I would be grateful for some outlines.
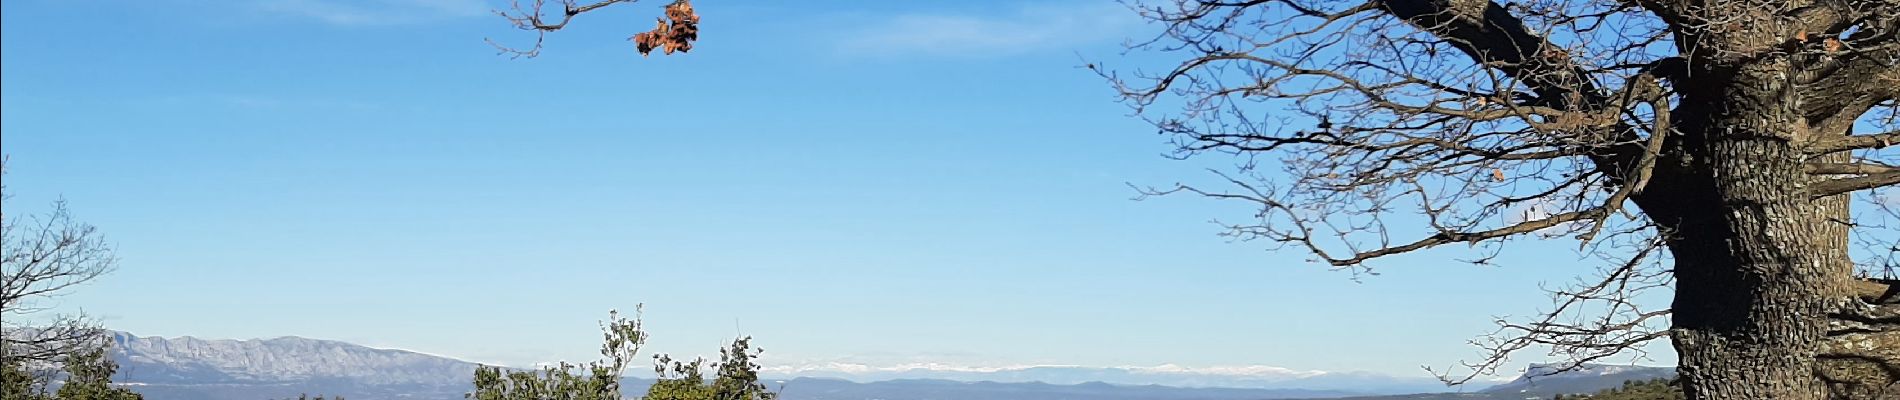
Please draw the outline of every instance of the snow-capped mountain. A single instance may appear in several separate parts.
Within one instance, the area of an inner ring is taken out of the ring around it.
[[[476,367],[474,363],[401,350],[376,349],[343,342],[292,337],[245,340],[208,340],[189,337],[170,338],[142,337],[123,332],[112,332],[114,357],[121,365],[122,380],[126,382],[211,384],[216,383],[260,383],[320,380],[376,385],[459,385],[467,383]]]
[[[1616,387],[1626,380],[1648,380],[1675,377],[1675,369],[1671,367],[1661,367],[1626,365],[1584,364],[1572,370],[1559,372],[1561,365],[1549,364],[1531,364],[1523,375],[1510,382],[1485,389],[1482,392],[1495,393],[1519,393],[1543,395],[1560,394],[1592,393],[1598,390]]]
[[[826,362],[819,363],[769,366],[762,373],[776,377],[815,377],[845,379],[863,382],[904,379],[933,379],[962,381],[1029,382],[1069,385],[1093,382],[1127,385],[1161,385],[1179,387],[1339,390],[1373,394],[1415,393],[1447,390],[1441,382],[1431,377],[1401,377],[1365,372],[1336,372],[1300,370],[1269,366],[1187,367],[1169,364],[1156,366],[1098,367],[1055,365],[1035,365],[992,367],[977,367],[932,363],[914,363],[880,366],[852,363]]]

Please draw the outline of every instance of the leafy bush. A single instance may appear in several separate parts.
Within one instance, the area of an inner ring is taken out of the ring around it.
[[[581,364],[561,363],[534,371],[503,371],[500,367],[479,366],[473,377],[476,390],[464,397],[475,400],[621,400],[620,378],[647,337],[638,318],[629,320],[610,310],[609,320],[603,324],[603,343],[600,352],[604,359]],[[676,361],[665,355],[655,355],[655,370],[659,378],[643,398],[655,400],[773,400],[778,396],[758,382],[759,366],[754,361],[759,352],[751,348],[748,337],[736,340],[727,348],[721,350],[721,362],[708,366],[702,358],[688,362]],[[701,372],[707,368],[717,372],[709,381]]]

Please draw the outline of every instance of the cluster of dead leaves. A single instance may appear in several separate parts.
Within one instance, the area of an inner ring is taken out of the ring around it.
[[[1836,52],[1840,50],[1843,44],[1839,39],[1833,37],[1829,37],[1823,40],[1824,49],[1828,52]],[[1809,32],[1804,30],[1799,32],[1798,32],[1795,38],[1798,42],[1807,43],[1810,39]]]
[[[688,0],[678,0],[665,7],[666,18],[659,18],[655,30],[637,34],[628,39],[636,43],[638,52],[645,56],[657,48],[669,55],[677,51],[683,53],[691,50],[693,41],[697,39],[697,25],[699,18]]]

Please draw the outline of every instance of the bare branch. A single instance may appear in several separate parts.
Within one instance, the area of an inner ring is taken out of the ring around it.
[[[112,249],[92,226],[74,221],[63,202],[55,202],[49,215],[28,217],[23,225],[19,215],[0,213],[0,265],[0,321],[0,352],[9,358],[44,361],[69,353],[100,332],[94,323],[78,315],[61,315],[46,319],[31,318],[49,308],[38,303],[67,293],[73,287],[87,283],[113,270],[117,261]],[[4,184],[0,182],[0,198],[10,199]],[[5,173],[4,161],[0,161],[0,176]],[[3,210],[16,210],[10,205]]]
[[[1855,191],[1900,184],[1900,170],[1891,170],[1886,172],[1869,174],[1859,177],[1828,180],[1815,183],[1808,188],[1810,197],[1817,199]]]
[[[1654,175],[1656,163],[1664,150],[1663,145],[1673,131],[1669,115],[1670,111],[1670,104],[1653,78],[1645,76],[1640,76],[1631,82],[1632,90],[1628,93],[1634,97],[1638,93],[1654,93],[1648,101],[1654,109],[1653,128],[1644,150],[1634,168],[1633,177],[1628,184],[1620,185],[1614,194],[1602,204],[1607,214],[1619,211],[1630,195],[1640,193]],[[1587,246],[1602,228],[1605,222],[1599,218],[1588,231],[1579,237],[1580,246]]]
[[[1824,175],[1864,175],[1900,171],[1900,166],[1894,166],[1881,164],[1861,163],[1811,163],[1805,165],[1809,174]]]
[[[504,45],[491,39],[485,40],[503,54],[516,58],[538,56],[544,45],[547,33],[562,30],[579,15],[598,10],[617,4],[634,2],[638,0],[602,0],[584,5],[574,0],[558,0],[562,10],[555,16],[548,16],[548,0],[531,0],[525,5],[519,0],[511,0],[511,10],[495,10],[496,14],[506,19],[517,29],[535,32],[536,38],[533,45],[524,50]],[[657,49],[667,54],[690,51],[692,42],[696,40],[699,17],[687,0],[676,0],[665,7],[665,17],[657,19],[656,28],[632,36],[628,40],[635,42],[638,50],[643,56]]]
[[[1551,292],[1556,307],[1533,321],[1521,323],[1498,319],[1498,330],[1472,343],[1485,349],[1486,357],[1475,363],[1462,363],[1468,373],[1457,376],[1438,374],[1447,384],[1462,384],[1481,376],[1493,373],[1507,362],[1511,354],[1536,346],[1549,346],[1552,355],[1562,355],[1564,361],[1541,373],[1550,375],[1572,370],[1584,364],[1624,353],[1651,341],[1668,337],[1667,330],[1657,326],[1671,314],[1669,309],[1643,310],[1635,304],[1634,298],[1647,290],[1667,289],[1667,270],[1643,268],[1652,263],[1650,258],[1661,246],[1661,242],[1652,240],[1626,260],[1607,270],[1600,279],[1593,282],[1579,282],[1571,287]],[[1599,308],[1595,313],[1584,312],[1592,306]]]
[[[1852,135],[1817,141],[1809,146],[1808,153],[1818,155],[1854,150],[1867,149],[1879,149],[1893,146],[1900,143],[1900,130],[1881,133],[1860,135]]]

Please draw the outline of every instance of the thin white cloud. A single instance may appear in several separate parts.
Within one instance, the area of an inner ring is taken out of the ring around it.
[[[389,25],[424,22],[442,19],[484,15],[490,10],[483,0],[254,0],[253,5],[263,11],[310,19],[336,25]]]
[[[1042,50],[1058,50],[1125,39],[1133,28],[1141,25],[1141,20],[1134,12],[1115,2],[1098,1],[1086,3],[1033,5],[1001,10],[991,14],[908,14],[884,17],[864,24],[845,24],[856,27],[842,32],[837,48],[844,53],[862,55],[910,55],[965,56],[1006,55]]]

